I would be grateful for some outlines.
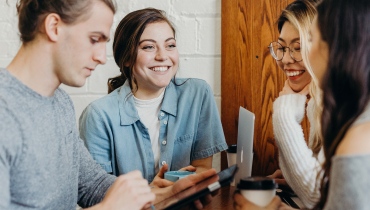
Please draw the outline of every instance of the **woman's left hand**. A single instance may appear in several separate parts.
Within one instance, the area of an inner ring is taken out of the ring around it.
[[[196,171],[197,168],[191,165],[184,167],[178,170],[181,171],[189,171],[193,172]]]
[[[151,187],[157,187],[162,188],[166,187],[171,186],[175,183],[174,182],[164,179],[164,173],[167,172],[168,168],[168,165],[166,164],[164,165],[163,165],[158,173],[150,184]],[[194,166],[190,165],[185,167],[184,167],[178,170],[181,171],[192,171],[192,172],[196,171],[196,168]]]
[[[168,180],[164,179],[164,173],[168,170],[168,166],[169,165],[165,164],[160,169],[158,173],[150,184],[151,187],[155,187],[162,188],[166,187],[171,186],[175,183]]]

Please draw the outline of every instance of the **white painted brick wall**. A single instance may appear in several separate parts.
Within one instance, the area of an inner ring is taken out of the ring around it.
[[[180,53],[180,68],[178,74],[179,77],[191,77],[204,79],[212,86],[219,111],[221,103],[221,83],[220,79],[221,71],[221,0],[120,0],[116,0],[118,9],[114,19],[114,23],[111,32],[111,37],[113,37],[114,31],[119,22],[125,15],[131,11],[148,7],[152,7],[164,10],[170,19],[174,24],[177,31],[178,48]],[[102,66],[98,66],[84,86],[80,88],[74,88],[62,86],[71,96],[75,106],[77,120],[84,108],[92,101],[104,96],[107,92],[107,79],[120,73],[114,61],[112,54],[112,40],[107,46],[107,63]],[[16,53],[20,45],[18,33],[16,12],[15,5],[16,0],[0,0],[0,67],[6,67]],[[214,159],[214,167],[219,171],[219,154]]]

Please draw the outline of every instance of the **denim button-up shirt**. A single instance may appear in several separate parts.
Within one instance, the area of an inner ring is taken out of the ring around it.
[[[205,158],[227,149],[219,115],[211,89],[205,81],[198,79],[176,79],[176,86],[172,80],[166,88],[164,97],[158,117],[160,124],[159,138],[160,146],[160,166],[167,163],[170,170],[176,170],[189,165],[194,160]],[[128,82],[106,96],[91,103],[83,112],[80,118],[80,134],[92,156],[107,172],[118,176],[134,170],[140,170],[150,183],[155,175],[154,156],[148,130],[140,120]]]

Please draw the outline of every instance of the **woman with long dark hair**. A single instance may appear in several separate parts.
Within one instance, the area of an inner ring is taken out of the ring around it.
[[[370,54],[370,1],[366,0],[353,1],[349,0],[326,0],[317,6],[318,13],[317,20],[312,28],[312,45],[310,60],[315,74],[319,78],[323,92],[322,131],[326,161],[323,166],[324,174],[321,183],[321,199],[317,206],[318,209],[368,209],[370,205],[369,195],[370,181],[369,177],[370,169]]]

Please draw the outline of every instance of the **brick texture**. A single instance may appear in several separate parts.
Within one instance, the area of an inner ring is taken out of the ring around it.
[[[117,0],[118,11],[115,16],[111,34],[112,38],[115,28],[119,22],[128,12],[139,9],[149,7],[157,8],[166,11],[167,15],[174,24],[177,31],[177,41],[180,54],[180,62],[179,77],[187,77],[200,78],[206,80],[211,86],[214,92],[217,105],[220,111],[221,91],[221,72],[220,68],[221,64],[221,28],[220,24],[221,20],[221,0],[128,0],[130,1]],[[75,106],[77,121],[83,109],[92,101],[104,96],[107,92],[107,88],[106,83],[108,78],[120,74],[112,56],[112,40],[107,45],[107,62],[104,66],[99,66],[88,79],[84,87],[78,88],[72,88],[61,85],[71,96]],[[0,0],[0,67],[6,67],[9,63],[16,53],[20,45],[17,24],[17,16],[15,6],[16,0]],[[214,159],[214,167],[219,170],[219,154]]]

